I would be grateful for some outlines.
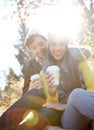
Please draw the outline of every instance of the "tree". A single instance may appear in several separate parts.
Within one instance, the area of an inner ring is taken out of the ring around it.
[[[88,29],[89,31],[94,32],[94,26],[92,26],[94,22],[94,16],[93,18],[94,12],[94,1],[93,0],[89,0],[88,8],[85,2],[83,1],[85,0],[79,0],[79,2],[82,7],[84,11],[85,17],[88,22]]]
[[[85,2],[83,1],[85,0],[78,0],[80,4],[84,11],[84,16],[86,20],[87,26],[86,31],[86,35],[84,35],[82,44],[84,45],[88,45],[89,46],[94,50],[94,1],[93,0],[89,0],[88,8]]]
[[[16,57],[23,68],[24,62],[25,61],[26,63],[26,59],[27,61],[29,55],[30,55],[25,48],[23,43],[24,43],[26,36],[26,35],[28,31],[26,27],[27,23],[27,20],[29,16],[31,17],[35,14],[37,9],[44,5],[54,5],[54,4],[58,5],[58,3],[62,2],[63,5],[63,2],[67,1],[67,3],[70,1],[66,0],[47,0],[49,1],[45,0],[17,0],[19,1],[13,0],[12,3],[12,7],[14,3],[16,6],[15,10],[13,11],[13,15],[11,16],[17,15],[18,19],[18,22],[20,26],[19,33],[20,35],[19,44],[18,46],[14,46],[18,49],[18,55],[16,55]],[[87,5],[85,1],[86,0],[71,0],[72,4],[80,6],[78,5],[80,5],[84,12],[82,15],[83,17],[82,21],[84,26],[82,28],[81,32],[79,34],[79,38],[81,43],[81,45],[86,36],[88,37],[88,36],[90,37],[92,32],[93,34],[94,32],[94,24],[93,26],[94,20],[93,16],[94,12],[94,1],[92,0],[88,0],[88,7]],[[10,1],[12,0],[7,0]],[[7,3],[6,0],[5,2]]]
[[[90,46],[92,49],[94,51],[94,33],[90,32],[89,34],[84,37],[84,40],[83,43],[81,44]],[[94,52],[93,53],[94,53]]]
[[[23,78],[22,78],[18,76],[14,73],[13,69],[10,68],[9,73],[7,77],[7,84],[4,91],[2,92],[1,97],[2,99],[0,104],[2,105],[0,106],[5,106],[6,108],[10,106],[12,104],[20,97],[21,97],[23,84]]]
[[[29,56],[30,55],[26,48],[24,44],[25,42],[26,37],[28,32],[28,30],[25,23],[21,23],[19,26],[18,32],[19,34],[18,44],[19,43],[18,45],[14,45],[14,47],[18,50],[18,54],[16,55],[15,55],[21,66],[24,65],[24,64]]]

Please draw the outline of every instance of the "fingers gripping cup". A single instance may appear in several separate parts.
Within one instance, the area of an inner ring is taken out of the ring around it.
[[[60,68],[57,66],[50,66],[47,68],[47,72],[50,72],[54,77],[54,85],[57,86],[59,85],[59,74]]]
[[[35,74],[31,76],[30,80],[36,82],[34,81],[35,79],[39,80],[40,78],[40,74]],[[40,89],[41,87],[41,85],[37,83],[37,85],[32,85],[34,86],[31,85],[29,89],[30,90],[32,88],[35,88]],[[31,87],[31,86],[32,86],[33,87]]]

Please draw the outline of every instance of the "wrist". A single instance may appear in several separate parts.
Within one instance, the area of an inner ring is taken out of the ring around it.
[[[49,91],[48,90],[49,95],[54,96],[56,95],[56,91],[53,92]]]

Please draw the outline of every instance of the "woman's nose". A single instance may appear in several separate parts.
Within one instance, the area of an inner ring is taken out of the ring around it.
[[[58,45],[54,48],[58,50],[62,47]]]

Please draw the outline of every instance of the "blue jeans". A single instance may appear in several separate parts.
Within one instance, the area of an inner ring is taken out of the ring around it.
[[[93,92],[89,92],[89,91],[78,88],[78,89],[73,90],[73,91],[70,95],[68,100],[66,109],[62,116],[61,120],[63,128],[74,129],[79,129],[77,130],[85,129],[89,127],[91,120],[93,123],[92,123],[94,127],[94,93]]]

